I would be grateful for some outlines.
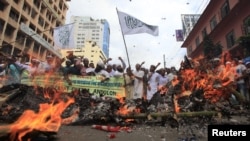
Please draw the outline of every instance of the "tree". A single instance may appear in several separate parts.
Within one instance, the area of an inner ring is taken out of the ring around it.
[[[205,36],[203,41],[204,53],[205,58],[209,60],[213,58],[218,57],[220,54],[221,56],[222,51],[222,47],[220,43],[214,44],[212,40],[209,36]]]
[[[237,41],[242,48],[243,46],[244,52],[244,57],[246,57],[250,56],[250,17],[244,24],[245,35],[241,36],[237,39]]]

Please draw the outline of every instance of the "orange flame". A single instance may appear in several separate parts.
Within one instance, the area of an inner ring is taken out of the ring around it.
[[[231,61],[232,59],[227,55],[229,54],[225,53],[220,61],[222,62],[211,62],[210,60],[207,62],[196,63],[192,69],[185,69],[180,71],[181,77],[180,81],[179,82],[176,78],[172,81],[172,85],[174,86],[180,82],[181,82],[182,85],[181,92],[177,94],[178,95],[174,97],[174,106],[175,112],[179,112],[180,108],[178,104],[178,99],[183,96],[185,96],[186,91],[191,91],[191,92],[197,89],[203,89],[204,93],[204,98],[208,100],[209,102],[213,103],[218,101],[222,99],[228,98],[229,94],[231,93],[229,88],[227,87],[234,87],[234,85],[232,85],[235,80],[236,73],[235,70],[230,63],[224,63],[227,61]],[[200,61],[207,61],[205,60],[197,60]],[[209,64],[211,63],[216,63],[214,64]],[[195,62],[190,62],[193,63]],[[212,65],[217,65],[215,66]]]
[[[134,107],[130,107],[127,105],[125,103],[124,97],[121,95],[117,94],[116,97],[119,101],[121,104],[121,106],[120,106],[118,111],[115,113],[121,115],[126,115],[132,113],[140,113],[141,110],[138,108]],[[125,121],[130,121],[134,119],[129,119]]]
[[[56,132],[60,129],[62,119],[61,116],[62,113],[65,109],[67,107],[72,103],[74,103],[74,99],[70,98],[67,102],[61,101],[55,104],[47,104],[49,103],[40,104],[40,108],[38,113],[35,113],[35,112],[31,110],[27,110],[21,115],[17,121],[10,125],[11,139],[12,141],[16,140],[16,138],[20,141],[22,141],[22,138],[30,132],[34,130],[43,131]]]

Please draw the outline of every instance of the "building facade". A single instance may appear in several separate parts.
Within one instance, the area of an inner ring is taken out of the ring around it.
[[[69,49],[61,49],[61,51],[62,57],[66,58],[66,56],[70,53],[74,53],[72,54],[79,58],[88,58],[88,59],[90,63],[94,63],[96,66],[97,62],[101,61],[105,62],[103,61],[107,60],[106,56],[102,50],[95,42],[91,41],[85,41],[84,45],[85,46],[81,48]],[[61,64],[64,66],[65,66],[65,63]]]
[[[244,50],[239,44],[238,40],[241,36],[245,36],[250,31],[246,25],[247,21],[249,21],[250,17],[250,9],[249,11],[250,4],[250,0],[210,0],[208,5],[193,28],[192,30],[186,38],[182,45],[183,48],[187,48],[187,55],[192,58],[198,58],[204,56],[204,37],[207,36],[212,40],[214,44],[219,44],[222,48],[222,52],[228,52],[232,54],[232,57],[244,57]]]
[[[48,54],[49,55],[60,57],[61,56],[58,52],[54,50],[53,43],[54,45],[53,36],[53,28],[64,24],[66,19],[66,13],[68,9],[67,1],[71,0],[1,0],[0,3],[0,51],[6,54],[11,55],[19,54],[21,52],[25,53],[29,55],[29,57],[35,57],[39,59],[44,60]]]
[[[107,58],[109,57],[109,50],[110,34],[110,30],[109,23],[104,19],[99,20],[95,20],[90,17],[74,16],[72,16],[70,22],[73,23],[74,23],[74,40],[76,48],[80,49],[85,47],[85,42],[89,42],[90,41],[95,42],[97,46],[99,46],[104,53]]]

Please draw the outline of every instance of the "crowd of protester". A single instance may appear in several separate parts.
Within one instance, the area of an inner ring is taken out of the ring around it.
[[[218,58],[214,58],[205,63],[204,63],[190,59],[183,61],[179,70],[174,67],[168,68],[158,68],[160,63],[150,65],[149,69],[144,67],[145,62],[138,63],[132,68],[134,66],[127,66],[122,58],[118,57],[121,63],[115,64],[110,63],[112,59],[111,57],[104,61],[100,61],[96,64],[89,62],[89,58],[77,57],[72,53],[69,53],[67,57],[62,59],[56,59],[51,56],[47,56],[45,62],[34,58],[27,62],[22,62],[22,56],[17,56],[11,57],[5,56],[1,56],[0,61],[0,81],[6,85],[14,83],[20,83],[21,79],[21,74],[23,70],[27,70],[31,77],[37,74],[52,73],[58,73],[64,76],[65,80],[70,83],[69,75],[93,76],[98,75],[104,76],[103,82],[108,80],[112,77],[124,77],[124,84],[126,96],[127,99],[143,99],[147,101],[151,100],[155,93],[160,90],[163,86],[167,87],[172,81],[178,79],[181,73],[182,72],[188,69],[192,69],[196,71],[198,75],[211,74],[215,77],[219,78],[224,81],[225,80],[229,83],[235,84],[235,89],[243,95],[247,101],[249,101],[250,81],[250,61],[244,62],[242,59],[232,58],[225,60]],[[184,76],[188,78],[193,76]],[[63,67],[62,63],[66,63]]]

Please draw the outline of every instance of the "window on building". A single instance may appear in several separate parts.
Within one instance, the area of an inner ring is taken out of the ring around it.
[[[250,35],[250,16],[249,16],[244,20],[243,24],[244,30],[243,28],[244,32],[244,35]]]
[[[198,36],[195,40],[196,44],[196,46],[197,48],[200,44],[200,40]]]
[[[48,39],[49,38],[45,35],[43,35],[43,39],[47,41]]]
[[[59,9],[62,10],[63,10],[63,3],[61,1],[59,4]]]
[[[217,24],[216,16],[214,16],[210,21],[211,32],[216,26]]]
[[[49,23],[46,22],[45,25],[45,29],[49,29]]]
[[[34,5],[39,9],[40,4],[40,0],[33,0]]]
[[[191,54],[193,50],[191,45],[190,48],[189,46],[187,50],[189,54]]]
[[[11,9],[9,16],[9,17],[17,22],[18,22],[19,14],[18,12],[13,9]]]
[[[221,8],[221,18],[224,18],[227,14],[228,16],[228,14],[230,10],[229,4],[228,0],[226,0],[226,1]]]
[[[30,13],[31,9],[31,7],[25,2],[23,6],[23,11],[25,11],[28,15]]]
[[[38,31],[36,31],[38,35],[42,35],[42,31],[38,29],[36,30]]]
[[[1,18],[0,21],[0,34],[2,32],[4,27],[5,21],[4,22]]]
[[[203,40],[205,37],[206,35],[207,37],[207,32],[206,27],[202,30],[202,34]]]
[[[37,53],[38,55],[39,52],[40,44],[39,44],[36,42],[34,42],[33,52]]]
[[[15,30],[15,28],[9,25],[8,24],[5,32],[6,37],[7,36],[10,36],[10,38],[13,34]]]
[[[12,50],[12,45],[7,42],[5,42],[3,41],[2,45],[1,50],[7,54],[11,54]]]
[[[31,16],[34,20],[37,15],[37,13],[33,8],[31,11]]]
[[[40,50],[40,56],[42,57],[45,51],[45,48],[41,47]]]
[[[45,5],[43,3],[41,6],[40,13],[43,13],[44,14],[47,9]]]
[[[44,23],[44,19],[41,17],[39,17],[38,22],[41,27],[43,27]]]
[[[0,0],[0,11],[4,11],[4,9],[5,9],[7,4]]]
[[[14,1],[17,5],[19,2],[19,0],[14,0]]]
[[[24,44],[25,38],[24,40],[25,35],[20,31],[18,31],[16,38],[16,42],[22,45]]]
[[[235,36],[234,31],[229,32],[226,36],[227,46],[227,48],[231,48],[235,43]]]
[[[32,24],[30,24],[29,27],[34,31],[36,31],[36,26]]]
[[[28,20],[24,17],[22,16],[19,22],[21,25],[21,23],[25,23],[26,24]]]

